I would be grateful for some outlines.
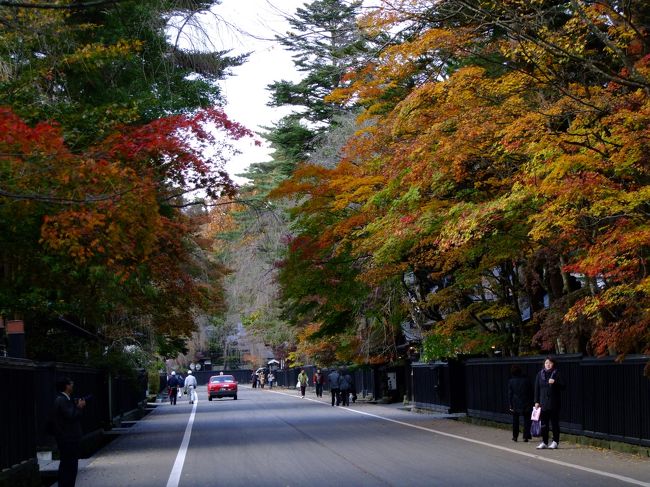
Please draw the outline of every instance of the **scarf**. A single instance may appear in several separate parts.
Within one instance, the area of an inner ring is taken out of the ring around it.
[[[541,372],[543,380],[546,382],[554,376],[555,372],[555,368],[549,369],[543,368]]]

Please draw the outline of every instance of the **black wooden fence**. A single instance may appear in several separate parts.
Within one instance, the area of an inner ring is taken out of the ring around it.
[[[137,379],[113,377],[101,370],[56,363],[38,363],[27,360],[0,358],[0,383],[11,390],[6,400],[0,402],[0,470],[33,458],[40,447],[51,445],[53,440],[43,430],[55,395],[55,382],[59,377],[70,376],[75,382],[75,393],[79,395],[92,394],[83,419],[84,433],[90,433],[111,426],[113,418],[140,406],[145,399],[146,377],[143,373]],[[512,364],[519,364],[531,380],[543,365],[543,357],[471,359],[460,362],[417,364],[411,366],[350,368],[358,395],[399,400],[406,395],[417,407],[441,409],[451,412],[466,412],[468,416],[502,422],[510,422],[507,400],[507,384]],[[573,355],[559,355],[557,359],[558,368],[567,383],[562,399],[561,426],[564,432],[650,446],[650,381],[642,374],[649,357],[630,357],[620,364],[611,359],[596,359]],[[294,388],[300,368],[274,371],[277,385]],[[233,375],[242,383],[250,383],[253,370],[223,371]],[[194,373],[202,386],[216,371],[199,371]],[[309,365],[304,367],[310,381],[317,367]],[[326,376],[330,370],[322,368]],[[330,390],[327,381],[324,390]],[[161,384],[167,379],[163,374]]]
[[[36,370],[36,364],[23,360],[13,360],[7,363],[0,363],[0,383],[5,391],[5,396],[0,403],[0,448],[0,470],[7,468],[36,456],[36,437],[37,425],[34,419],[36,415],[37,391],[33,380]]]
[[[90,395],[82,422],[83,431],[86,435],[103,430],[111,425],[114,418],[141,406],[146,399],[146,377],[144,373],[139,373],[136,378],[110,377],[111,388],[109,389],[109,375],[104,371],[80,366],[56,363],[40,363],[22,359],[0,358],[0,382],[7,391],[6,398],[0,402],[0,449],[0,471],[26,460],[35,458],[37,450],[54,446],[54,439],[46,433],[45,427],[56,393],[56,380],[68,376],[74,380],[75,396]]]
[[[412,395],[411,400],[416,407],[432,409],[448,413],[466,412],[464,366],[461,362],[451,361],[447,363],[439,362],[427,364],[413,364],[411,369],[412,383]]]
[[[650,446],[650,380],[642,374],[649,357],[630,357],[618,364],[613,358],[584,358],[579,355],[558,355],[557,366],[567,385],[563,392],[560,419],[561,428],[564,432],[596,438]],[[508,410],[507,387],[511,365],[518,364],[532,381],[542,366],[545,357],[483,359],[468,359],[461,363],[457,362],[413,365],[413,399],[416,406],[453,412],[466,412],[471,417],[506,423],[511,421]]]

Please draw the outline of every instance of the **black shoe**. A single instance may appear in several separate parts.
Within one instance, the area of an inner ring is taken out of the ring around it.
[[[512,441],[517,442],[518,441],[517,438],[513,437],[512,440]]]
[[[524,438],[523,442],[524,441],[525,442],[529,442],[529,439],[528,438]]]

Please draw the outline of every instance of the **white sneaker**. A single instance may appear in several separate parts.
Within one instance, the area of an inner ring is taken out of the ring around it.
[[[558,444],[554,441],[552,441],[552,443],[547,447],[550,449],[556,449],[558,448]]]
[[[538,449],[547,449],[548,447],[546,443],[542,442],[535,448]]]

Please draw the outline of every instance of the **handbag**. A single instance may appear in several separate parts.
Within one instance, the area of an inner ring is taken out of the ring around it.
[[[534,421],[539,421],[540,419],[541,411],[541,407],[534,407],[531,414],[531,420]]]
[[[301,386],[300,382],[298,379],[296,386],[296,388],[300,388]]]
[[[535,420],[531,422],[531,426],[530,431],[532,437],[540,437],[541,435],[541,421],[539,420]]]

